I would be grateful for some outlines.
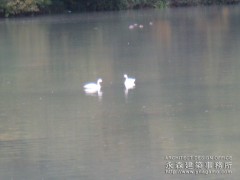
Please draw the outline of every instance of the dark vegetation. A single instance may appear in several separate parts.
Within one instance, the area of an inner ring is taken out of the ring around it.
[[[161,8],[175,6],[182,6],[199,5],[222,4],[232,4],[239,3],[240,0],[0,0],[0,17],[19,16],[28,15],[45,14],[71,12],[97,11],[130,9],[149,8]]]

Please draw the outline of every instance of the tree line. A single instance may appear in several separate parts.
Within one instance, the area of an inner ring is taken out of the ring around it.
[[[94,11],[117,10],[129,9],[146,8],[163,8],[169,6],[181,6],[196,5],[203,4],[201,5],[218,4],[228,4],[239,3],[240,0],[0,0],[0,16],[4,17],[13,16],[28,15],[53,13],[74,12]]]

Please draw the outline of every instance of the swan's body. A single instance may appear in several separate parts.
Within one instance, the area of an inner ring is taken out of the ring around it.
[[[125,81],[124,84],[126,89],[133,89],[135,86],[135,79],[134,78],[130,78],[126,75],[128,74],[124,74]]]
[[[101,84],[100,84],[102,81],[102,79],[98,79],[97,82],[98,83],[89,83],[84,85],[84,91],[87,93],[93,93],[100,92],[101,88]]]

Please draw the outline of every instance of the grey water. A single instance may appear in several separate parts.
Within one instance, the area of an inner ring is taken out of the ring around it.
[[[75,14],[5,19],[0,19],[0,179],[7,180],[128,180],[191,179],[238,179],[240,175],[240,133],[239,129],[240,125],[240,70],[240,35],[240,6],[213,6],[167,9]],[[103,78],[102,95],[94,94],[86,94],[83,90],[83,85],[88,82],[96,82],[98,78]],[[214,174],[185,174],[176,170],[188,170],[185,163],[202,163],[203,167],[193,166],[193,170],[219,170]],[[125,93],[123,73],[136,78],[136,87]],[[200,156],[204,159],[167,159],[181,156]],[[220,162],[223,166],[204,167],[207,162],[215,163]],[[133,24],[143,25],[143,28],[128,29]],[[214,161],[206,158],[210,156],[215,156]],[[228,159],[219,159],[220,156]],[[180,163],[185,166],[176,166]],[[230,163],[229,167],[223,164]]]

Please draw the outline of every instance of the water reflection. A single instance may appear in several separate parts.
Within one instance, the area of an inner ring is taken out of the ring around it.
[[[98,97],[99,100],[103,100],[102,99],[103,92],[100,90],[95,91],[93,92],[90,90],[85,90],[85,94],[89,96],[93,96]]]
[[[127,104],[128,100],[129,92],[133,91],[131,90],[135,88],[136,87],[134,87],[130,88],[125,88],[124,93],[125,97],[125,101]]]
[[[167,155],[183,154],[192,155],[230,155],[234,157],[233,176],[207,176],[211,179],[238,179],[240,163],[239,151],[239,102],[240,52],[238,48],[240,44],[239,33],[240,23],[239,18],[239,6],[228,6],[226,7],[212,7],[169,9],[158,11],[134,11],[62,16],[3,20],[1,21],[0,62],[0,178],[17,180],[42,179],[152,179],[202,179],[202,176],[171,176],[164,174],[164,167],[163,157]],[[103,90],[86,95],[82,88],[82,84],[87,81],[101,76],[104,80]],[[135,89],[123,89],[123,72],[134,74],[138,81]],[[133,22],[143,24],[143,29],[129,30],[127,26]],[[152,26],[148,25],[151,20]]]
[[[124,94],[125,92],[125,98],[129,97],[128,96],[129,89],[130,90],[136,88],[134,87],[130,88],[125,88]]]

